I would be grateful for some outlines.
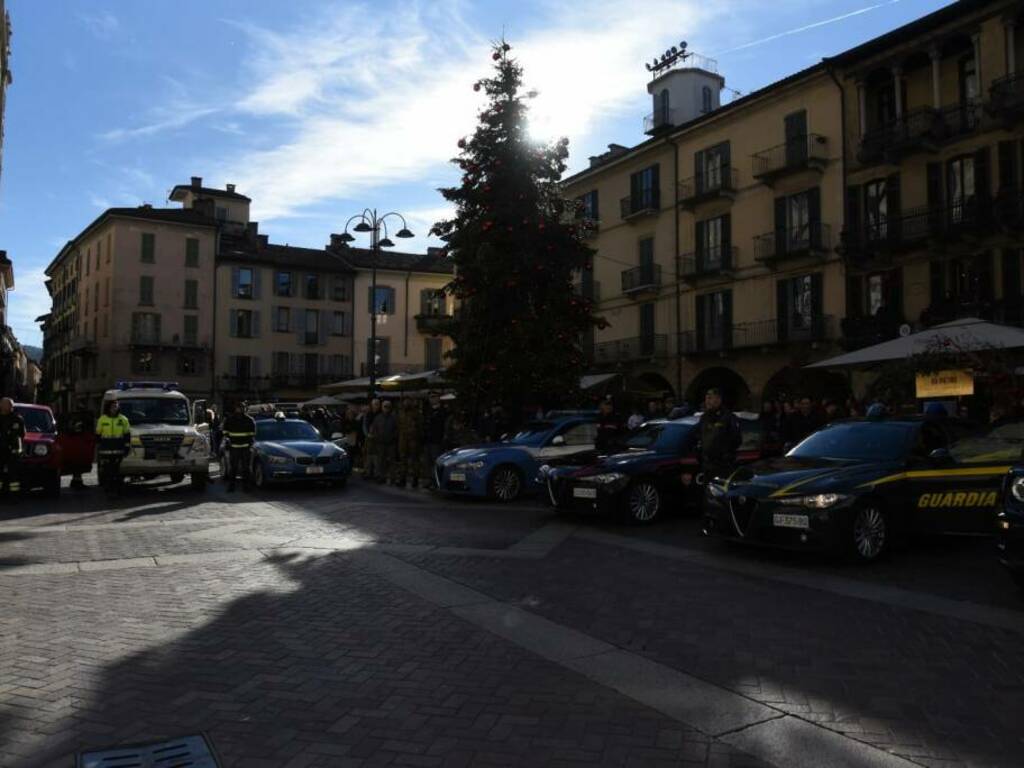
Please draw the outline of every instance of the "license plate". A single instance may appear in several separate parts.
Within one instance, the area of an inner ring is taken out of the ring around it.
[[[449,477],[450,481],[455,482],[465,482],[466,478],[466,473],[462,472],[452,472]]]
[[[573,489],[573,495],[575,498],[592,499],[597,499],[597,488],[581,487],[577,487]]]
[[[320,466],[310,466],[306,468],[306,474],[309,475],[323,474],[324,468]]]
[[[805,529],[809,529],[809,516],[805,515],[783,514],[773,514],[773,523],[774,527]]]

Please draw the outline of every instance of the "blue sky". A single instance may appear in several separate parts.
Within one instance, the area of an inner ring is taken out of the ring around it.
[[[479,98],[470,85],[489,70],[488,43],[504,33],[526,66],[526,83],[541,93],[534,105],[537,136],[571,138],[571,171],[612,142],[633,144],[642,139],[641,118],[649,109],[643,62],[684,38],[691,50],[716,58],[729,86],[745,93],[947,4],[948,0],[648,0],[473,2],[458,0],[349,2],[326,0],[6,0],[13,25],[12,54],[13,85],[9,88],[0,201],[0,245],[15,262],[16,290],[11,296],[10,322],[22,343],[41,343],[34,318],[49,307],[41,272],[63,244],[108,206],[164,205],[171,186],[199,174],[212,186],[232,182],[253,199],[253,216],[273,241],[318,247],[354,212],[368,206],[402,211],[420,236],[446,209],[436,188],[456,178],[449,164],[459,137],[472,131]],[[430,242],[422,236],[411,247],[424,249]]]

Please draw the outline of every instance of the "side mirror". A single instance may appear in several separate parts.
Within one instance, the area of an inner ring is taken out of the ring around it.
[[[341,439],[345,436],[341,433],[339,432],[335,432],[331,434],[331,438],[330,438],[332,441]]]
[[[929,453],[929,460],[935,464],[944,465],[952,463],[953,459],[947,448],[937,448]]]
[[[558,435],[553,438],[551,442],[552,446],[564,446],[566,442],[563,435]]]

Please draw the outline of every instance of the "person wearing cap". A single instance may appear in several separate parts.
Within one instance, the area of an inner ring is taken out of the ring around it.
[[[609,396],[602,400],[599,406],[599,413],[596,427],[597,431],[595,441],[595,447],[599,454],[608,454],[621,441],[624,430],[622,420],[614,411],[613,399]]]
[[[731,474],[736,463],[736,454],[742,442],[742,434],[739,422],[735,415],[724,406],[720,390],[713,388],[707,391],[704,402],[704,410],[696,429],[690,432],[689,442],[697,441],[698,454],[702,472],[707,481],[717,477],[726,478]]]
[[[398,452],[398,439],[399,425],[393,411],[393,402],[389,400],[382,400],[380,413],[373,419],[370,430],[372,468],[370,474],[379,483],[386,483],[389,479],[394,480],[392,475]]]
[[[120,412],[118,400],[112,399],[105,404],[103,414],[98,418],[96,426],[98,470],[102,483],[108,492],[117,492],[120,488],[122,480],[120,470],[121,463],[130,450],[130,424],[126,416]]]
[[[251,451],[255,439],[256,427],[254,419],[246,411],[246,404],[240,401],[235,404],[234,411],[224,420],[224,432],[227,438],[230,455],[229,467],[225,480],[228,484],[228,492],[235,492],[236,479],[241,472],[244,486],[248,484],[249,478]]]

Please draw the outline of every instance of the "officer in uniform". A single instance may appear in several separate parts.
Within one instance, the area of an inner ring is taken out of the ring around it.
[[[246,404],[241,401],[235,404],[234,410],[224,421],[223,429],[228,441],[230,460],[228,475],[225,479],[228,483],[228,492],[234,492],[237,475],[242,474],[243,484],[248,484],[250,465],[250,455],[256,432],[256,427],[254,419],[246,413]]]
[[[413,488],[418,487],[420,454],[422,441],[422,417],[419,403],[414,398],[406,398],[402,402],[398,418],[398,458],[394,480],[397,486],[404,487],[408,478]]]
[[[13,401],[10,397],[5,397],[0,400],[0,473],[2,473],[2,494],[5,499],[9,497],[12,483],[17,483],[19,462],[22,453],[25,428],[23,418],[14,410]]]
[[[106,403],[103,414],[98,418],[96,426],[97,448],[97,466],[100,482],[109,491],[115,492],[119,490],[122,482],[120,467],[122,461],[130,450],[130,424],[127,418],[120,413],[118,400],[111,400]]]
[[[742,442],[742,432],[736,416],[723,406],[721,392],[716,388],[708,389],[705,399],[705,408],[697,428],[690,433],[699,441],[699,454],[701,470],[707,483],[715,477],[726,478],[732,473],[736,463],[736,454]]]

